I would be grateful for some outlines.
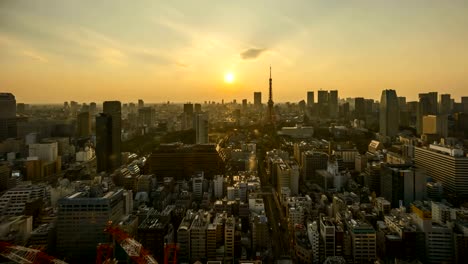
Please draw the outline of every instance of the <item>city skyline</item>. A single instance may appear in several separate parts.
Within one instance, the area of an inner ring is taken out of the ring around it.
[[[468,42],[468,29],[467,4],[461,1],[454,1],[449,5],[437,1],[411,2],[395,1],[391,3],[371,1],[350,4],[297,2],[293,5],[277,1],[229,3],[219,3],[215,6],[210,2],[187,3],[183,2],[166,3],[148,2],[133,4],[106,1],[98,3],[82,1],[78,3],[51,1],[47,4],[30,1],[3,1],[0,5],[0,47],[2,59],[0,63],[0,81],[3,91],[14,93],[19,103],[59,103],[72,100],[83,102],[114,100],[125,102],[142,98],[148,102],[227,101],[246,98],[253,103],[253,92],[261,91],[265,103],[268,92],[268,66],[273,65],[275,78],[275,102],[297,102],[306,98],[307,91],[338,90],[340,98],[359,97],[379,99],[382,89],[393,89],[410,101],[416,101],[418,93],[436,91],[450,94],[458,102],[468,84],[468,72],[464,66],[468,53],[464,48]]]

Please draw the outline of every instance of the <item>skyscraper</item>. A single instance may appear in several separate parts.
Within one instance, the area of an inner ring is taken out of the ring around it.
[[[308,91],[307,94],[307,107],[313,107],[314,103],[314,92],[312,91]]]
[[[208,143],[208,114],[205,112],[198,112],[200,113],[195,113],[194,118],[194,126],[196,134],[196,144],[204,144]]]
[[[436,115],[438,106],[437,103],[437,92],[432,92],[428,93],[420,93],[419,96],[419,102],[417,110],[417,114],[416,118],[417,124],[416,129],[417,127],[417,133],[420,134],[422,133],[423,123],[423,116],[426,115]]]
[[[103,107],[103,112],[111,116],[112,120],[112,151],[110,159],[112,171],[116,169],[121,166],[121,105],[120,101],[105,101]]]
[[[440,96],[439,109],[439,113],[444,115],[445,114],[450,114],[452,108],[451,103],[452,105],[451,99],[451,95],[449,94],[441,94]]]
[[[143,107],[138,109],[138,113],[139,123],[140,126],[150,127],[154,126],[155,119],[156,113],[155,114],[155,109],[151,107]]]
[[[260,107],[262,104],[262,96],[261,92],[254,92],[254,106],[256,107]]]
[[[327,117],[328,113],[329,115],[328,98],[328,91],[323,90],[319,90],[317,94],[318,95],[317,99],[318,107],[318,112],[321,117]]]
[[[328,99],[329,113],[330,118],[337,118],[338,116],[338,91],[336,90],[331,90],[329,93]]]
[[[358,97],[353,100],[355,101],[354,116],[355,118],[360,120],[364,120],[366,115],[365,102],[364,98],[360,97]]]
[[[399,128],[399,115],[398,98],[395,90],[383,90],[382,92],[380,104],[380,134],[389,137],[393,137],[397,135]]]
[[[272,83],[271,72],[271,68],[270,66],[270,70],[269,87],[269,92],[268,109],[268,121],[270,124],[274,124],[275,123],[274,108],[273,110],[274,103],[272,99]]]
[[[187,103],[183,105],[182,122],[182,129],[184,130],[193,129],[193,119],[194,107],[192,103]]]
[[[16,108],[16,100],[14,95],[10,93],[0,93],[0,141],[4,140],[8,138],[13,138],[17,136]]]
[[[80,137],[87,137],[91,135],[91,120],[90,113],[88,112],[81,112],[83,113],[79,113],[77,117],[77,136]]]
[[[111,172],[112,168],[110,162],[110,157],[112,154],[112,118],[109,114],[101,113],[96,118],[96,150],[97,168],[97,172]]]

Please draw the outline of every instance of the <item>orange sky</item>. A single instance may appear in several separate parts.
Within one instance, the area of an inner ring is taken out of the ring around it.
[[[253,91],[261,91],[266,102],[268,89],[268,66],[273,65],[274,102],[305,100],[307,90],[339,90],[340,98],[353,97],[379,98],[382,89],[396,89],[398,95],[414,100],[419,92],[437,91],[441,93],[450,93],[458,102],[460,96],[468,94],[468,4],[464,1],[357,1],[353,3],[329,1],[139,1],[135,3],[126,1],[18,1],[6,0],[0,2],[0,91],[14,93],[18,102],[35,103],[58,103],[71,100],[82,102],[111,100],[132,101],[142,98],[147,102],[173,102],[244,99],[253,100]],[[225,84],[223,75],[231,70],[237,78],[233,84]]]

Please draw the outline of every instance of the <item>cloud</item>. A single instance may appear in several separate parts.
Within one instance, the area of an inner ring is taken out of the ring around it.
[[[240,53],[240,57],[244,60],[254,59],[258,57],[264,52],[267,50],[265,49],[249,48]]]
[[[35,60],[42,62],[48,62],[48,60],[43,56],[33,51],[27,50],[22,51],[22,53],[23,55],[32,59]]]

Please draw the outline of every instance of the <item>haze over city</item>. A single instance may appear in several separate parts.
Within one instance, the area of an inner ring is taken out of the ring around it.
[[[3,91],[14,93],[20,103],[61,103],[68,100],[103,102],[110,99],[129,101],[144,97],[147,102],[179,102],[250,98],[253,91],[267,92],[268,66],[273,65],[275,96],[277,102],[298,102],[308,90],[339,90],[341,98],[362,96],[379,99],[382,89],[393,89],[410,100],[416,100],[418,92],[438,90],[460,99],[468,85],[468,50],[468,5],[466,1],[357,1],[350,2],[310,1],[198,1],[191,2],[185,1],[7,1],[0,1],[0,81]]]

